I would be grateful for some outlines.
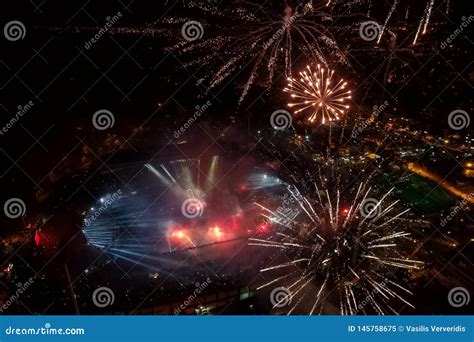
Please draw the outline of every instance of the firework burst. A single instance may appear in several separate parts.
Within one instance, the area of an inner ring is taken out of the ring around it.
[[[399,227],[404,223],[404,216],[409,210],[398,211],[398,201],[388,202],[393,189],[382,195],[378,201],[370,197],[371,189],[366,183],[361,183],[353,195],[347,196],[345,191],[333,190],[315,185],[311,196],[303,196],[295,186],[287,187],[295,203],[295,209],[300,213],[291,221],[279,211],[273,211],[258,204],[264,211],[266,217],[280,225],[281,229],[267,239],[251,239],[250,244],[263,247],[281,250],[285,260],[261,269],[262,273],[273,275],[271,280],[257,289],[262,289],[271,285],[284,287],[288,293],[274,302],[274,308],[290,303],[288,314],[300,309],[307,311],[311,314],[320,314],[326,306],[337,305],[342,315],[366,314],[372,312],[382,315],[388,313],[398,313],[393,307],[392,301],[399,301],[403,304],[413,307],[405,297],[412,293],[397,281],[394,272],[401,270],[418,269],[424,263],[402,256],[403,244],[407,242],[410,234]]]
[[[184,54],[192,54],[197,57],[193,61],[184,63],[185,67],[193,66],[206,67],[207,72],[200,80],[209,90],[221,84],[231,76],[236,77],[243,72],[245,80],[239,102],[243,102],[251,87],[257,82],[268,89],[281,76],[290,76],[293,63],[301,56],[327,64],[326,54],[330,54],[333,60],[343,63],[348,63],[345,54],[341,51],[328,27],[334,21],[329,8],[323,4],[317,4],[313,1],[301,1],[294,6],[282,1],[279,5],[273,2],[253,3],[249,1],[239,2],[234,1],[218,7],[214,7],[206,2],[194,1],[187,5],[194,10],[200,10],[206,14],[202,17],[209,18],[209,22],[202,22],[205,33],[203,39],[191,42],[181,41],[167,50],[177,55]],[[167,22],[182,23],[189,19],[177,18]],[[337,29],[345,30],[339,25]]]
[[[288,107],[295,108],[294,115],[306,114],[308,122],[312,123],[317,120],[324,124],[329,121],[337,121],[346,113],[349,108],[347,102],[351,97],[351,90],[347,90],[347,83],[342,79],[336,82],[334,80],[334,70],[326,70],[318,64],[315,72],[308,65],[305,70],[299,73],[300,78],[288,78],[288,86],[283,91],[290,93],[292,98],[295,102],[288,103]]]

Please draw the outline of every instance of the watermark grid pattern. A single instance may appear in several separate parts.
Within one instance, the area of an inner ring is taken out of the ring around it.
[[[34,49],[33,53],[22,66],[13,70],[8,69],[11,73],[11,77],[0,85],[2,90],[14,81],[19,82],[31,95],[33,99],[25,105],[6,123],[1,131],[2,136],[8,132],[26,113],[25,108],[29,111],[32,106],[40,107],[43,102],[43,96],[46,96],[49,89],[58,81],[62,74],[72,67],[79,58],[83,58],[89,61],[92,66],[96,66],[91,57],[87,52],[78,48],[78,53],[72,57],[68,63],[57,73],[52,77],[51,81],[44,86],[41,90],[36,91],[22,80],[21,75],[22,70],[34,61],[40,60],[44,60],[42,53],[56,39],[52,38]],[[99,71],[101,73],[95,81],[91,83],[90,87],[77,97],[77,99],[66,110],[71,111],[82,102],[87,102],[86,98],[88,94],[101,80],[105,80],[123,96],[123,100],[130,101],[130,98],[136,88],[140,86],[144,79],[139,80],[135,85],[134,83],[128,92],[122,89],[107,76],[108,72],[123,58],[128,57],[140,70],[144,68],[136,61],[131,52],[143,37],[139,37],[132,46],[125,48],[109,35],[108,39],[112,40],[117,46],[120,51],[118,58],[113,62],[105,72]],[[14,154],[5,149],[1,150],[3,155],[10,164],[3,172],[2,177],[5,180],[9,173],[19,170],[21,174],[25,177],[27,181],[31,181],[35,187],[41,189],[41,185],[45,178],[41,178],[38,182],[34,176],[30,176],[28,171],[20,164],[21,160],[27,157],[29,151],[34,147],[38,146],[43,147],[46,143],[42,141],[46,134],[53,134],[49,131],[55,127],[49,126],[39,137],[29,134],[33,141],[32,145],[28,146],[19,157],[11,157]],[[12,21],[4,27],[4,34],[7,40],[11,41],[12,43],[25,38],[28,30],[22,22]],[[69,201],[79,191],[83,191],[87,186],[87,182],[95,174],[103,170],[112,171],[108,163],[115,153],[103,160],[98,154],[96,157],[100,162],[97,168],[85,182],[77,189],[70,194]],[[58,167],[65,158],[75,151],[88,145],[83,140],[77,137],[70,146],[70,150],[58,160],[58,164],[51,171]],[[442,49],[461,34],[466,26],[462,23],[460,29],[451,34],[447,40],[445,45],[441,45]],[[70,21],[76,16],[80,14],[84,14],[89,15],[86,10],[87,2],[71,16]],[[207,132],[198,123],[197,127],[205,134],[211,138],[213,146],[219,147],[219,143]],[[3,261],[3,265],[16,256],[20,257],[19,252],[23,246],[19,246],[7,259]],[[50,261],[34,272],[40,275],[59,254],[55,254]],[[160,113],[160,109],[157,109],[141,124],[144,125],[154,117]],[[163,102],[177,101],[173,96],[180,90],[179,86],[172,95]],[[128,8],[131,4],[124,5],[122,10],[126,15],[132,11]],[[132,134],[124,139],[123,145],[131,144]],[[390,95],[393,100],[397,95],[402,89],[400,88],[397,92]],[[87,41],[85,48],[87,51],[93,45]],[[194,80],[194,73],[186,80],[190,82]],[[471,15],[465,21],[466,25],[471,23]],[[138,304],[135,311],[139,310],[145,301]],[[458,250],[457,254],[461,254],[466,246],[464,246]],[[463,78],[462,74],[469,66],[459,72],[459,76]],[[82,274],[72,281],[72,285],[83,275]],[[439,227],[433,226],[434,230],[441,233]],[[27,128],[20,126],[23,131],[29,133]],[[178,137],[185,132],[180,129]],[[120,179],[124,186],[127,187],[127,183]],[[77,235],[71,238],[70,242],[77,238]],[[129,271],[122,271],[125,277]],[[99,43],[99,39],[95,39],[94,44]],[[440,94],[433,97],[434,102]],[[176,3],[170,5],[170,9],[174,7]],[[203,34],[198,32],[198,39]],[[434,56],[441,56],[438,51]],[[41,8],[37,6],[35,9],[41,11]],[[193,115],[194,122],[198,119]],[[169,144],[175,144],[171,139]],[[283,166],[286,160],[281,160]],[[265,148],[264,143],[258,142]],[[183,157],[187,157],[182,150]],[[116,12],[119,13],[122,18],[122,12]],[[211,105],[208,100],[207,106]],[[217,274],[218,270],[212,272]],[[425,240],[429,241],[430,236]],[[420,68],[421,70],[427,63]],[[214,95],[218,97],[219,93]],[[167,15],[164,12],[163,16]],[[102,35],[97,38],[102,38]],[[156,64],[159,65],[161,61]],[[228,86],[227,83],[224,88]],[[449,65],[448,61],[445,62]],[[67,244],[63,247],[66,248]]]

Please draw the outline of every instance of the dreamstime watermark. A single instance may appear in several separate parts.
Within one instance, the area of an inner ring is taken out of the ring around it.
[[[204,31],[202,24],[198,21],[187,21],[189,22],[184,23],[181,30],[181,33],[184,39],[190,42],[200,39],[203,37]]]
[[[451,129],[456,130],[461,130],[470,126],[470,116],[466,111],[459,109],[458,109],[451,112],[448,117],[448,124]]]
[[[373,111],[372,115],[361,124],[354,127],[353,131],[351,135],[351,138],[355,139],[356,138],[367,128],[369,124],[373,122],[382,112],[386,110],[386,109],[389,105],[389,101],[385,101],[382,105],[378,106],[377,105],[373,106]]]
[[[182,134],[184,134],[189,127],[212,105],[211,101],[208,100],[206,103],[200,106],[198,105],[195,106],[195,111],[192,117],[189,118],[178,130],[174,132],[174,136],[177,140]]]
[[[381,293],[379,288],[386,288],[388,284],[388,279],[384,279],[383,281],[379,283],[377,288],[375,287],[369,292],[368,293],[364,300],[360,301],[356,309],[357,312],[361,310],[368,304],[372,302],[373,302],[373,297],[379,293]]]
[[[18,122],[22,116],[28,112],[34,105],[34,101],[30,101],[24,105],[20,105],[16,108],[18,109],[16,113],[11,118],[2,128],[0,131],[0,135],[4,134]]]
[[[271,126],[276,130],[284,130],[288,128],[292,125],[292,116],[287,110],[281,109],[275,111],[271,114],[270,121]]]
[[[377,199],[371,198],[365,198],[361,203],[359,209],[360,214],[364,217],[370,219],[375,217],[379,215],[381,211],[381,207],[380,203]]]
[[[381,30],[381,25],[374,21],[365,21],[361,23],[359,30],[359,34],[362,39],[366,41],[372,41],[376,39],[379,35]]]
[[[174,311],[174,315],[178,315],[196,300],[196,299],[212,282],[210,278],[208,277],[204,282],[200,283],[199,282],[195,283],[195,287],[196,287],[192,294],[177,308]]]
[[[456,308],[457,308],[468,305],[470,301],[470,295],[469,291],[465,288],[461,287],[455,287],[450,290],[448,294],[448,301],[450,305]]]
[[[93,304],[100,308],[105,308],[103,307],[109,306],[113,304],[115,300],[115,296],[113,290],[107,287],[99,287],[93,292],[92,297]]]
[[[290,305],[292,300],[293,295],[289,289],[285,287],[278,287],[273,289],[270,295],[270,301],[274,308],[281,308]]]
[[[461,201],[452,209],[448,215],[440,221],[440,224],[443,228],[450,221],[461,211],[462,211],[468,202],[468,199],[472,199],[474,196],[473,192],[472,194],[471,192],[468,196]]]
[[[7,217],[11,219],[15,219],[24,215],[25,215],[26,211],[26,206],[23,200],[19,198],[11,198],[5,202],[4,205],[4,212]]]
[[[5,329],[5,334],[8,335],[85,335],[85,329],[81,328],[53,328],[50,323],[45,323],[44,327],[36,328],[17,328],[10,326]]]
[[[88,227],[104,212],[108,209],[109,206],[113,204],[116,200],[121,198],[122,196],[122,192],[121,190],[117,190],[116,192],[111,195],[110,194],[100,199],[101,206],[100,207],[96,209],[96,208],[91,209],[90,215],[84,219],[84,224],[87,228]]]
[[[285,193],[281,198],[281,204],[274,212],[274,216],[272,217],[272,221],[282,225],[288,226],[293,220],[301,211],[297,209],[299,205],[297,201],[291,194]]]
[[[18,283],[17,285],[18,287],[13,295],[10,296],[3,304],[0,308],[0,313],[2,313],[5,311],[20,298],[23,293],[34,283],[34,279],[35,278],[31,277],[24,283]]]
[[[90,49],[94,43],[95,44],[98,40],[100,40],[103,35],[107,33],[112,26],[117,23],[120,18],[122,17],[122,13],[119,11],[113,16],[112,17],[108,16],[106,18],[106,22],[104,26],[96,33],[94,37],[93,37],[88,41],[86,42],[84,46],[86,50]]]
[[[112,112],[108,110],[104,109],[103,109],[96,111],[93,116],[92,121],[94,127],[99,130],[104,130],[113,127],[113,126],[115,122],[115,118]]]
[[[458,37],[474,20],[474,16],[470,15],[469,17],[464,16],[460,19],[462,19],[462,23],[460,25],[446,40],[441,43],[440,48],[444,49]]]
[[[14,42],[24,38],[26,34],[26,29],[24,25],[21,21],[15,20],[8,22],[4,27],[4,35],[7,40]]]
[[[193,219],[202,216],[202,215],[204,211],[204,205],[202,201],[196,198],[189,198],[182,202],[181,210],[183,215],[184,216],[189,219]]]

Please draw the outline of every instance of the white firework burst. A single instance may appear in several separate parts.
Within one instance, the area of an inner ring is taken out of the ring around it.
[[[398,313],[393,307],[392,301],[398,301],[407,306],[414,307],[404,296],[413,294],[399,282],[396,273],[400,270],[412,270],[421,268],[423,263],[409,258],[403,255],[404,246],[409,242],[410,233],[400,228],[409,209],[400,210],[399,200],[389,201],[393,189],[385,193],[377,200],[371,197],[371,189],[366,182],[360,184],[351,196],[337,188],[332,190],[325,186],[316,185],[310,196],[303,196],[296,187],[289,185],[288,189],[300,213],[294,220],[289,220],[281,214],[259,205],[265,212],[265,216],[280,225],[280,229],[267,239],[252,239],[248,244],[281,250],[284,261],[261,269],[262,275],[270,274],[272,279],[257,289],[266,288],[270,286],[284,286],[292,300],[288,311],[289,315],[296,310],[316,314],[321,314],[326,306],[335,305],[343,315],[365,314],[374,312],[381,315]],[[289,298],[280,298],[283,302]],[[280,307],[277,302],[274,307]]]

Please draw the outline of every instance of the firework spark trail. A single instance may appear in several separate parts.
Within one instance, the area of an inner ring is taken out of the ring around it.
[[[418,39],[419,34],[423,25],[423,20],[420,21],[420,22],[414,38],[412,45],[415,45]]]
[[[381,42],[380,41],[386,28],[389,21],[392,16],[393,13],[398,5],[399,1],[400,0],[394,0],[394,1],[390,10],[380,31],[379,36],[377,42],[377,44]]]
[[[282,91],[290,93],[291,98],[298,102],[288,103],[288,107],[293,108],[297,108],[294,112],[295,116],[301,113],[307,114],[309,123],[313,123],[317,120],[324,124],[328,122],[339,120],[349,109],[349,105],[346,104],[348,100],[352,98],[351,91],[346,89],[348,83],[341,79],[333,85],[334,70],[327,71],[318,63],[316,71],[313,71],[309,65],[305,68],[308,69],[299,73],[300,78],[288,78],[288,86]]]
[[[431,16],[434,4],[434,0],[428,0],[426,6],[419,23],[416,32],[415,37],[412,44],[415,45],[418,39],[420,32],[424,35],[427,31]],[[386,17],[382,26],[381,26],[377,41],[377,44],[379,44],[381,40],[383,35],[387,28],[389,22],[400,3],[400,0],[394,0],[390,9]],[[409,6],[405,13],[405,19],[407,19],[409,11]],[[369,9],[371,5],[371,1],[369,7]]]
[[[287,261],[263,268],[261,272],[272,274],[287,270],[283,276],[276,274],[275,278],[258,288],[289,281],[288,296],[295,300],[287,313],[290,314],[305,304],[307,296],[314,298],[308,313],[322,312],[325,302],[338,299],[340,313],[353,315],[361,312],[366,313],[368,304],[378,314],[397,313],[390,304],[393,299],[413,307],[411,303],[400,294],[400,290],[407,294],[412,294],[406,288],[394,281],[389,279],[397,269],[418,269],[423,266],[423,262],[402,257],[402,246],[401,241],[408,238],[411,234],[397,227],[405,221],[401,218],[408,210],[400,211],[397,205],[399,201],[388,201],[393,189],[385,192],[375,206],[365,210],[366,215],[361,214],[365,199],[369,198],[372,189],[365,182],[361,182],[352,196],[323,184],[315,186],[316,192],[304,197],[296,186],[288,186],[288,191],[295,200],[295,205],[300,209],[300,214],[286,226],[282,226],[283,232],[278,232],[265,239],[250,239],[249,244],[264,247],[279,247],[287,257]],[[314,295],[309,284],[315,285],[316,289]],[[299,273],[297,280],[289,280]],[[271,210],[260,205],[266,212]],[[378,212],[377,216],[371,217],[374,212]],[[276,217],[280,214],[273,212]],[[388,224],[395,221],[399,223]]]
[[[431,0],[430,3],[429,3],[426,11],[424,28],[422,33],[425,34],[427,31],[427,27],[428,27],[431,15],[433,6],[434,4],[434,0]]]

